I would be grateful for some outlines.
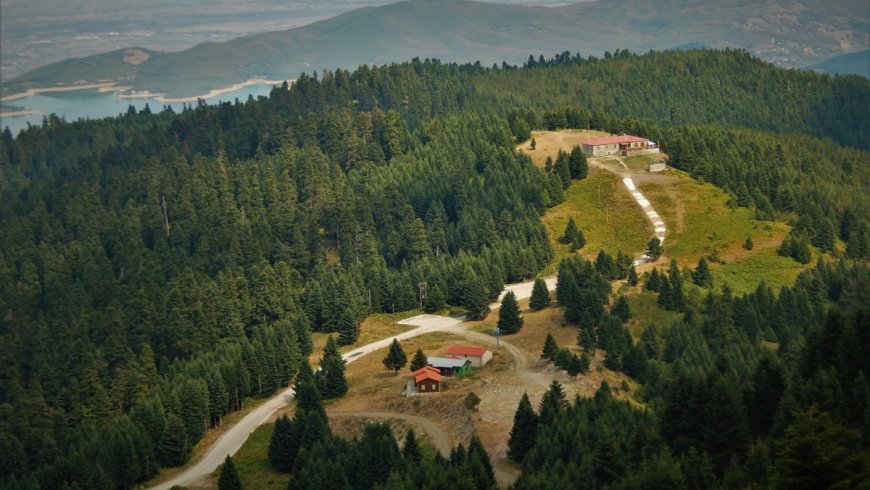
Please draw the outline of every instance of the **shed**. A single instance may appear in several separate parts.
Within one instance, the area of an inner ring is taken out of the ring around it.
[[[418,392],[436,392],[440,391],[441,375],[438,369],[428,366],[426,366],[412,373],[415,387]]]
[[[483,348],[463,346],[450,346],[447,351],[449,357],[455,359],[464,359],[470,361],[472,366],[478,368],[483,366],[492,359],[492,352]]]
[[[471,372],[471,361],[463,359],[459,359],[435,357],[429,357],[427,361],[428,365],[439,370],[440,374],[444,376],[450,376],[463,377],[469,375]]]

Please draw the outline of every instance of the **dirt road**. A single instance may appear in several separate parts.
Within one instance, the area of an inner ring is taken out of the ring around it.
[[[223,461],[227,454],[232,455],[239,449],[253,430],[267,422],[274,413],[293,399],[293,389],[289,388],[270,399],[240,420],[215,441],[203,457],[181,473],[167,481],[151,487],[154,490],[167,490],[176,485],[183,486],[195,483],[214,472]],[[365,355],[388,346],[394,338],[402,340],[438,331],[446,331],[472,337],[482,342],[495,343],[494,337],[469,331],[457,326],[465,319],[423,314],[401,321],[400,324],[416,326],[412,330],[359,347],[343,355],[344,360],[349,363]],[[534,281],[509,285],[505,289],[513,290],[519,300],[530,297]],[[519,350],[504,342],[500,342],[517,360],[521,367],[525,366],[525,358]],[[548,287],[555,287],[555,278],[547,278]],[[493,303],[490,308],[494,310],[500,307],[500,303]]]

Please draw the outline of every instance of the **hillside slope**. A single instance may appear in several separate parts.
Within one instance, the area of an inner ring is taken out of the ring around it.
[[[134,89],[165,93],[175,96],[191,96],[253,77],[288,79],[322,69],[353,68],[361,64],[382,64],[416,57],[440,59],[444,61],[492,63],[525,61],[531,53],[550,54],[567,50],[600,56],[619,47],[639,51],[687,46],[738,47],[785,66],[804,67],[835,56],[867,49],[868,20],[862,6],[852,2],[789,1],[773,0],[758,6],[739,0],[711,3],[692,0],[659,0],[638,5],[627,0],[607,2],[587,2],[556,8],[534,7],[449,0],[412,0],[374,8],[363,8],[299,28],[244,37],[224,43],[203,43],[184,51],[155,55],[139,65],[119,64],[120,51],[53,64],[15,78],[4,87],[4,93],[19,92],[26,88],[104,79],[130,79]],[[90,72],[82,68],[101,67]]]

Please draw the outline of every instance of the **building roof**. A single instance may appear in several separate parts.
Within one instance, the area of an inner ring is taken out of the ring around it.
[[[450,346],[447,351],[448,355],[457,355],[482,356],[488,351],[484,348],[461,346]]]
[[[616,144],[625,144],[639,142],[644,142],[649,141],[645,138],[629,135],[615,135],[613,136],[609,136],[591,139],[583,143],[584,145],[593,146]]]
[[[413,372],[412,375],[414,379],[415,384],[418,384],[423,381],[428,379],[433,380],[437,382],[441,382],[441,377],[440,372],[436,369],[429,366],[425,367]]]
[[[470,361],[462,359],[443,358],[437,357],[429,357],[427,361],[429,365],[439,368],[448,368],[461,367],[470,362]]]

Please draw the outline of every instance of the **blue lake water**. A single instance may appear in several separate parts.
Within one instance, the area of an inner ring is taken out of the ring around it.
[[[78,90],[65,92],[43,93],[29,97],[12,100],[4,103],[4,105],[22,107],[26,109],[40,111],[35,114],[19,116],[0,116],[0,128],[9,127],[14,136],[29,125],[41,125],[43,118],[53,113],[67,121],[73,121],[81,119],[97,119],[115,116],[127,112],[129,106],[134,106],[138,111],[143,109],[147,104],[152,112],[159,112],[166,106],[171,106],[176,113],[183,109],[183,103],[171,103],[161,102],[153,98],[118,98],[115,92],[99,92],[95,90]],[[237,99],[243,102],[251,95],[255,98],[268,95],[273,86],[269,84],[247,86],[206,100],[207,104],[216,104],[220,102],[232,102]],[[196,105],[196,102],[188,102],[187,106]]]

